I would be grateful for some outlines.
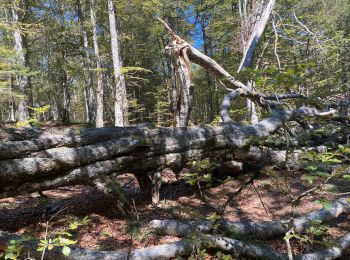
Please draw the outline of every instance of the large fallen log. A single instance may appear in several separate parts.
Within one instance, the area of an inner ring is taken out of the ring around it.
[[[0,196],[13,196],[25,193],[50,189],[68,185],[81,184],[96,186],[96,180],[103,180],[107,175],[129,172],[135,173],[141,186],[147,186],[148,178],[145,173],[150,172],[158,172],[168,166],[176,171],[180,170],[190,161],[210,157],[224,158],[224,155],[235,157],[235,150],[241,158],[252,138],[265,138],[289,121],[305,115],[316,116],[321,114],[316,109],[300,108],[302,109],[276,111],[268,118],[256,124],[246,126],[232,123],[227,123],[217,126],[203,126],[184,128],[114,128],[81,130],[80,134],[46,135],[27,141],[9,141],[0,143]],[[17,148],[21,150],[21,154],[14,152]],[[249,148],[245,151],[249,154]]]
[[[342,214],[350,214],[350,203],[349,199],[342,198],[332,203],[329,207],[321,209],[306,215],[294,219],[292,224],[290,220],[268,221],[259,223],[253,222],[231,222],[223,219],[217,222],[213,222],[208,220],[202,220],[183,222],[175,220],[154,220],[149,223],[150,228],[160,235],[169,235],[181,237],[187,236],[193,233],[210,233],[216,230],[222,233],[234,235],[236,237],[268,238],[279,236],[284,236],[289,229],[291,224],[293,225],[295,231],[300,233],[304,231],[314,223],[316,222],[323,223],[328,223],[337,218]]]
[[[145,259],[149,260],[168,259],[173,259],[179,256],[187,256],[196,252],[196,249],[214,249],[223,251],[239,257],[247,257],[263,259],[288,259],[287,254],[279,253],[274,251],[269,248],[243,241],[220,236],[206,235],[191,239],[185,239],[171,243],[134,250],[130,252],[94,251],[87,249],[72,247],[69,256],[63,256],[60,247],[56,247],[52,250],[45,251],[45,258],[54,260],[69,259],[73,260],[80,259],[103,259],[124,260],[128,259],[137,260]],[[307,260],[327,259],[328,260],[335,259],[341,256],[346,249],[350,247],[350,234],[347,234],[339,239],[334,245],[329,248],[313,253],[296,256],[294,259]],[[30,240],[22,243],[22,253],[38,259],[43,254],[35,250],[38,246],[38,240]],[[18,240],[22,238],[18,235],[0,231],[0,245],[7,245],[9,240]]]

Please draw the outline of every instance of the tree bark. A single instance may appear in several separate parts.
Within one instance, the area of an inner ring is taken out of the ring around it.
[[[214,248],[224,252],[228,252],[235,256],[242,257],[246,257],[264,259],[288,259],[288,255],[273,251],[269,248],[257,245],[252,243],[220,236],[206,235],[201,237],[190,239],[185,239],[171,243],[148,247],[141,249],[137,249],[130,252],[94,251],[87,249],[72,247],[69,256],[64,256],[58,247],[46,252],[45,256],[51,259],[58,260],[69,259],[73,260],[78,259],[85,259],[89,260],[98,259],[108,259],[121,260],[130,259],[134,260],[145,259],[155,260],[160,259],[174,259],[180,256],[188,256],[197,249],[210,249]],[[312,260],[325,259],[329,260],[339,258],[350,245],[350,234],[346,234],[335,243],[332,247],[313,253],[295,256],[296,260]],[[41,253],[35,250],[38,246],[39,241],[31,240],[23,243],[22,252],[30,252],[31,257],[41,258]],[[6,232],[0,231],[0,245],[6,245],[8,241],[22,239],[19,235],[13,234]]]
[[[121,71],[122,65],[122,61],[120,51],[120,45],[118,37],[118,34],[116,26],[116,22],[114,6],[113,0],[108,0],[108,11],[110,28],[111,44],[113,64],[114,71],[115,85],[116,85],[115,90],[115,126],[124,126],[128,125],[128,103],[125,82],[125,77]]]
[[[245,0],[242,8],[240,2],[241,25],[241,37],[243,52],[243,56],[241,62],[237,71],[238,73],[243,70],[253,65],[254,58],[255,52],[260,40],[262,35],[265,30],[268,21],[275,4],[275,0],[269,0],[265,6],[263,0],[260,0],[255,3],[252,14],[248,15],[247,12],[247,1]],[[255,103],[248,98],[247,100],[248,118],[248,122],[253,123],[258,122],[258,117],[256,111]],[[254,88],[254,81],[248,81],[247,86],[252,92]]]
[[[104,92],[102,78],[102,73],[101,58],[100,58],[98,41],[97,32],[96,16],[95,5],[95,0],[90,0],[90,5],[91,19],[93,35],[93,41],[96,63],[96,76],[97,80],[96,101],[96,127],[103,127],[104,125],[104,104],[103,100]]]
[[[27,88],[28,82],[28,78],[25,74],[25,55],[23,45],[23,41],[21,33],[21,30],[19,22],[19,14],[18,14],[20,6],[20,0],[14,0],[12,4],[12,15],[13,23],[15,28],[13,32],[14,42],[14,48],[16,52],[18,64],[20,65],[22,70],[16,76],[19,92],[22,95],[19,101],[18,106],[18,122],[25,122],[29,118],[29,114],[27,106],[26,95]]]
[[[178,87],[178,91],[175,110],[174,113],[174,127],[184,127],[188,126],[188,125],[193,104],[193,99],[194,85],[193,85],[190,67],[190,58],[189,60],[190,45],[185,41],[175,34],[169,26],[162,20],[158,18],[164,25],[170,34],[172,38],[172,42],[166,48],[166,50],[169,50],[173,65],[175,73],[175,79]]]
[[[261,37],[265,30],[268,21],[275,4],[275,0],[271,0],[264,6],[262,0],[261,0],[258,6],[254,12],[253,16],[255,16],[255,21],[256,22],[252,21],[253,25],[253,28],[250,34],[248,39],[243,39],[243,57],[241,61],[240,65],[238,69],[238,72],[246,68],[252,66],[253,62],[255,51],[259,43]],[[243,28],[246,25],[242,25]]]
[[[93,80],[92,67],[92,63],[89,51],[89,45],[87,31],[86,31],[84,15],[83,16],[81,0],[76,0],[77,13],[80,23],[84,51],[85,59],[83,63],[85,72],[84,73],[84,85],[85,83],[84,92],[85,101],[86,119],[86,123],[93,124],[95,119],[94,106],[94,97]]]
[[[217,228],[221,233],[228,234],[233,233],[235,237],[264,238],[262,239],[272,238],[280,236],[284,236],[289,229],[289,220],[269,221],[259,223],[251,222],[231,222],[223,219],[215,223],[211,221],[204,220],[183,222],[175,220],[155,220],[151,221],[149,226],[158,234],[163,235],[169,235],[181,237],[185,237],[194,232],[211,233]],[[315,222],[324,223],[329,223],[337,218],[342,214],[350,214],[350,202],[346,199],[342,198],[332,203],[329,207],[318,210],[306,215],[294,219],[293,224],[294,230],[299,233],[303,232]]]
[[[111,174],[119,174],[132,171],[140,181],[147,172],[158,172],[166,167],[173,168],[176,172],[184,167],[188,161],[210,157],[219,159],[225,156],[234,159],[235,155],[241,157],[245,154],[254,159],[257,155],[261,161],[261,154],[255,155],[249,151],[248,146],[252,137],[262,138],[266,137],[280,127],[287,121],[306,115],[319,115],[318,110],[308,109],[300,109],[292,111],[281,111],[254,125],[241,126],[233,123],[227,123],[216,127],[208,126],[185,128],[157,128],[153,129],[134,127],[124,128],[86,129],[77,134],[69,133],[62,135],[47,135],[31,140],[1,142],[0,147],[0,196],[10,196],[42,190],[52,189],[58,187],[79,184],[93,185],[95,180]]]

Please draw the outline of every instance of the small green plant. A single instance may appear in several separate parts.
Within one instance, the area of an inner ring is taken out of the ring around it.
[[[188,260],[196,260],[198,259],[202,260],[207,259],[209,258],[209,254],[207,253],[206,249],[203,249],[197,248],[192,256],[189,257]]]
[[[41,239],[39,244],[37,250],[38,251],[42,252],[42,258],[43,260],[46,250],[51,250],[55,248],[56,247],[62,247],[62,251],[63,255],[67,256],[69,255],[71,250],[70,246],[75,244],[78,241],[70,239],[74,236],[73,235],[72,232],[76,230],[81,226],[88,224],[91,221],[87,216],[82,219],[75,218],[75,217],[69,222],[68,227],[68,228],[60,230],[56,232],[52,232],[51,234],[48,233],[49,223],[48,221],[47,223],[46,230],[44,239]]]
[[[217,252],[215,256],[220,260],[232,260],[234,259],[231,255],[227,254],[227,255],[223,253],[220,251],[218,252]]]
[[[89,224],[91,221],[86,215],[83,219],[73,218],[69,224],[69,228],[70,230],[74,230],[78,229],[78,227]]]
[[[329,201],[323,199],[317,200],[314,202],[320,205],[324,208],[326,208],[326,209],[330,207],[331,203]]]
[[[136,240],[140,242],[144,242],[145,241],[154,234],[153,231],[153,230],[146,228],[142,228],[140,222],[137,220],[132,220],[128,221],[128,224],[126,228],[126,233],[130,235],[131,239]]]
[[[42,107],[33,108],[35,107],[28,107],[28,109],[32,111],[32,115],[28,120],[21,122],[19,122],[15,125],[18,127],[34,126],[37,127],[41,125],[40,121],[43,114],[49,111],[50,107],[50,105],[46,105]]]
[[[207,189],[209,187],[212,180],[212,175],[211,173],[213,170],[217,165],[213,163],[208,160],[202,160],[200,161],[193,161],[189,163],[190,168],[190,172],[183,174],[185,175],[181,178],[187,183],[193,186],[197,185],[202,196],[202,184],[206,184]]]
[[[67,232],[65,232],[52,239],[46,239],[40,240],[39,246],[36,251],[40,251],[44,253],[46,249],[49,250],[51,250],[56,247],[62,247],[62,253],[66,256],[68,256],[70,253],[70,245],[74,245],[77,241],[76,240],[72,240],[65,237],[63,236],[71,236],[71,234]]]
[[[311,245],[316,244],[320,244],[326,246],[330,246],[332,245],[332,241],[326,238],[327,233],[328,235],[329,226],[322,224],[321,221],[312,221],[310,227],[306,229],[305,234],[301,234],[293,232],[288,232],[284,238],[284,240],[289,240],[293,238],[297,240],[300,244],[305,245],[309,244]]]
[[[30,240],[30,238],[25,236],[20,239],[16,240],[10,240],[5,252],[4,259],[17,260],[20,256],[22,252],[23,247],[23,243]]]

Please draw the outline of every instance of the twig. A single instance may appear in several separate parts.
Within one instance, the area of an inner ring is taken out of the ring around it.
[[[219,81],[220,85],[226,90],[230,92],[234,92],[236,90],[227,87],[220,79]]]
[[[322,187],[322,186],[327,184],[334,176],[333,172],[332,175],[327,178],[324,182],[320,183],[316,186],[300,194],[296,199],[292,200],[292,203],[295,205],[299,204],[300,200],[306,196],[310,195],[313,192]]]
[[[54,217],[55,217],[63,211],[67,209],[69,207],[64,207],[61,209],[52,216],[51,217],[46,223],[45,233],[44,238],[45,241],[47,241],[48,232],[49,226],[49,224]],[[43,250],[41,257],[41,260],[43,260],[45,255],[46,249],[48,245],[46,245]]]
[[[269,213],[266,207],[265,206],[265,205],[259,192],[257,188],[255,186],[253,181],[251,184],[257,194],[262,205],[267,215],[268,214],[269,216]]]
[[[278,43],[278,35],[275,22],[275,16],[273,15],[272,23],[275,35],[275,39],[274,52],[277,60],[278,68],[279,72],[281,72],[281,64],[279,56],[277,51]]]
[[[286,234],[284,239],[286,243],[287,247],[288,258],[289,260],[293,260],[293,256],[291,247],[290,243],[290,239],[287,237],[291,234],[294,234],[294,232],[293,228],[289,230]]]
[[[296,15],[294,10],[293,9],[293,14],[295,19],[308,33],[309,34],[313,36],[313,38],[315,38],[317,43],[322,50],[324,50],[324,49],[321,44],[317,35],[317,33],[312,32],[309,28],[300,21],[299,20]]]
[[[222,219],[225,212],[226,208],[230,202],[234,199],[234,197],[242,192],[242,190],[250,184],[252,184],[255,179],[260,175],[260,171],[259,171],[253,175],[249,180],[244,183],[235,191],[231,193],[229,197],[221,208],[219,215],[220,215]]]

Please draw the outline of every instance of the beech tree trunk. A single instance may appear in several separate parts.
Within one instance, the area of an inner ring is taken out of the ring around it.
[[[22,67],[22,70],[16,77],[19,92],[22,96],[19,101],[18,106],[18,121],[23,122],[27,120],[29,116],[27,105],[26,96],[27,87],[28,83],[28,78],[25,74],[25,57],[23,45],[23,41],[21,33],[21,30],[19,22],[19,14],[18,14],[20,6],[20,0],[13,0],[12,3],[12,15],[13,23],[15,28],[13,32],[14,42],[14,48],[16,52],[18,64]]]
[[[95,119],[94,106],[94,92],[93,85],[92,64],[91,59],[89,51],[89,45],[87,33],[86,31],[84,15],[83,16],[81,1],[77,0],[76,2],[77,12],[78,17],[80,21],[81,32],[82,36],[84,52],[85,57],[84,66],[85,70],[84,77],[84,85],[85,83],[84,91],[85,103],[86,117],[85,119],[86,123],[93,124]]]
[[[71,130],[64,134],[56,134],[39,130],[22,130],[12,135],[0,143],[0,193],[3,197],[66,186],[80,184],[95,186],[97,180],[103,183],[106,176],[130,172],[135,174],[142,189],[148,191],[151,187],[151,182],[145,173],[152,172],[158,172],[167,167],[171,168],[176,172],[185,167],[188,161],[197,160],[210,157],[218,161],[243,158],[246,163],[248,158],[257,161],[263,160],[265,156],[261,156],[265,151],[251,153],[249,149],[249,143],[252,137],[257,138],[267,137],[286,122],[307,115],[321,115],[316,110],[308,109],[300,109],[291,111],[281,111],[256,124],[244,126],[228,123],[218,126],[206,126],[186,128],[152,128],[136,127],[89,129],[84,129],[78,132]],[[25,136],[26,141],[22,141]]]
[[[122,61],[120,51],[120,47],[116,25],[115,13],[113,0],[108,0],[108,11],[110,28],[111,44],[113,63],[115,83],[116,84],[115,91],[115,126],[126,126],[128,123],[128,103],[125,82],[125,77],[121,71],[122,65]]]
[[[101,59],[100,58],[98,41],[97,32],[96,16],[95,5],[95,0],[91,0],[90,2],[91,22],[92,23],[93,41],[94,48],[96,63],[96,76],[97,80],[96,101],[96,127],[103,127],[104,125],[104,107],[103,98],[104,94],[102,73]]]

